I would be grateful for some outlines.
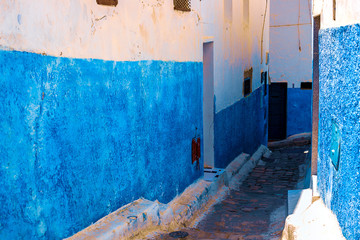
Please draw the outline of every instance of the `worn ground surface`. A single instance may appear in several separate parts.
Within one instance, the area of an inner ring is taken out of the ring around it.
[[[240,186],[237,190],[232,190],[229,196],[223,201],[212,208],[199,222],[196,227],[191,229],[188,228],[180,230],[186,232],[190,235],[184,238],[173,238],[167,233],[161,233],[152,239],[163,239],[167,240],[176,239],[184,239],[188,240],[197,239],[225,239],[254,240],[263,239],[268,240],[280,238],[284,225],[287,214],[287,190],[296,189],[296,186],[303,176],[298,166],[305,164],[306,153],[310,146],[306,146],[292,146],[283,148],[271,149],[273,153],[270,159],[265,159],[257,166]]]

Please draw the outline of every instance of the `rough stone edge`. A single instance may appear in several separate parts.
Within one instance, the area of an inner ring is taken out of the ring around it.
[[[284,140],[271,142],[268,143],[268,147],[271,148],[280,148],[292,146],[300,146],[307,145],[311,143],[311,136],[312,138],[311,132],[307,133],[302,133],[293,135]]]
[[[194,225],[214,204],[220,201],[227,196],[231,189],[237,189],[240,184],[257,164],[263,155],[270,155],[271,151],[262,144],[252,156],[242,153],[230,163],[222,174],[213,182],[208,182],[201,178],[192,184],[180,195],[167,204],[163,204],[156,201],[153,202],[145,199],[139,199],[122,207],[114,212],[104,217],[93,224],[70,237],[66,240],[99,239],[105,240],[116,239],[141,239],[146,236],[151,232],[158,231],[174,231],[186,227]],[[130,214],[136,217],[136,221],[130,220],[123,214]],[[139,203],[144,203],[144,207],[138,208]]]

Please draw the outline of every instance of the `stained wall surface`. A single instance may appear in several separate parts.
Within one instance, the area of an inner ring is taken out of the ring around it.
[[[174,11],[172,1],[158,0],[146,0],[142,1],[124,0],[119,1],[116,7],[98,5],[96,1],[78,0],[51,1],[41,0],[34,2],[23,0],[5,0],[0,3],[1,14],[0,19],[0,43],[1,47],[24,51],[43,53],[49,55],[76,58],[91,58],[120,61],[153,60],[202,61],[201,34],[201,27],[199,15],[199,3],[194,0],[192,4],[193,12]]]
[[[270,29],[270,74],[271,82],[288,82],[287,120],[287,136],[304,132],[311,132],[311,95],[308,90],[300,91],[301,82],[312,82],[312,25],[311,3],[307,0],[294,1],[280,0],[271,0],[271,6]]]
[[[360,227],[359,223],[360,215],[360,160],[359,144],[360,128],[360,109],[359,105],[360,101],[360,80],[358,72],[360,61],[359,53],[360,51],[360,24],[339,27],[320,30],[320,66],[319,135],[318,182],[318,186],[321,196],[326,204],[336,215],[346,239],[353,240],[360,238]],[[340,145],[339,166],[337,171],[333,164],[331,158],[333,148],[332,141],[336,135],[333,129],[333,125],[337,125],[339,129]]]

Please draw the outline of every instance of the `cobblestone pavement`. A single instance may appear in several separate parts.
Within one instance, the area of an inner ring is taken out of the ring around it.
[[[299,179],[299,166],[305,163],[306,155],[306,151],[311,147],[307,146],[300,147],[289,147],[278,149],[272,149],[273,153],[269,159],[263,159],[263,165],[257,165],[241,185],[238,190],[232,190],[230,194],[225,200],[218,204],[213,206],[211,210],[199,223],[196,228],[190,229],[181,229],[186,232],[190,235],[182,239],[223,239],[256,240],[260,239],[271,240],[280,238],[287,214],[286,202],[287,200],[287,190],[295,189]],[[175,239],[165,232],[154,238],[168,240]]]

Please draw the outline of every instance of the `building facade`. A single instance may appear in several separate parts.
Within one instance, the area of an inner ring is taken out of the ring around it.
[[[318,186],[321,196],[325,203],[336,215],[346,240],[360,239],[360,227],[359,223],[360,215],[360,163],[359,159],[360,113],[359,105],[360,101],[360,80],[358,75],[360,60],[360,27],[359,22],[360,6],[358,1],[353,0],[319,1],[315,0],[313,8],[313,15],[322,24],[319,33],[319,96],[318,159],[317,173],[318,177]]]
[[[305,0],[294,1],[280,0],[271,0],[271,6],[270,29],[270,75],[272,86],[270,86],[271,95],[270,102],[269,137],[274,139],[285,138],[292,135],[312,131],[311,121],[312,79],[312,24],[311,1]]]
[[[113,1],[113,6],[102,5],[100,1],[45,1],[5,0],[0,3],[0,126],[2,134],[0,141],[0,235],[0,239],[59,239],[70,236],[118,208],[141,197],[166,203],[170,201],[203,174],[204,165],[211,167],[224,167],[242,152],[251,153],[267,141],[267,106],[266,79],[261,77],[268,69],[266,54],[269,50],[269,3],[265,0],[191,1],[191,9],[183,9],[175,4],[179,1],[151,0],[138,1],[128,0]],[[192,139],[201,139],[201,157],[198,163],[192,161]]]
[[[242,152],[254,153],[259,144],[267,144],[267,118],[268,113],[267,106],[268,97],[266,83],[267,79],[262,78],[268,71],[268,65],[266,59],[266,54],[269,50],[269,20],[270,0],[227,0],[221,1],[212,0],[201,2],[203,21],[203,35],[204,41],[212,40],[214,48],[214,100],[214,116],[211,124],[214,129],[214,167],[223,168]],[[249,80],[244,82],[244,78]]]

